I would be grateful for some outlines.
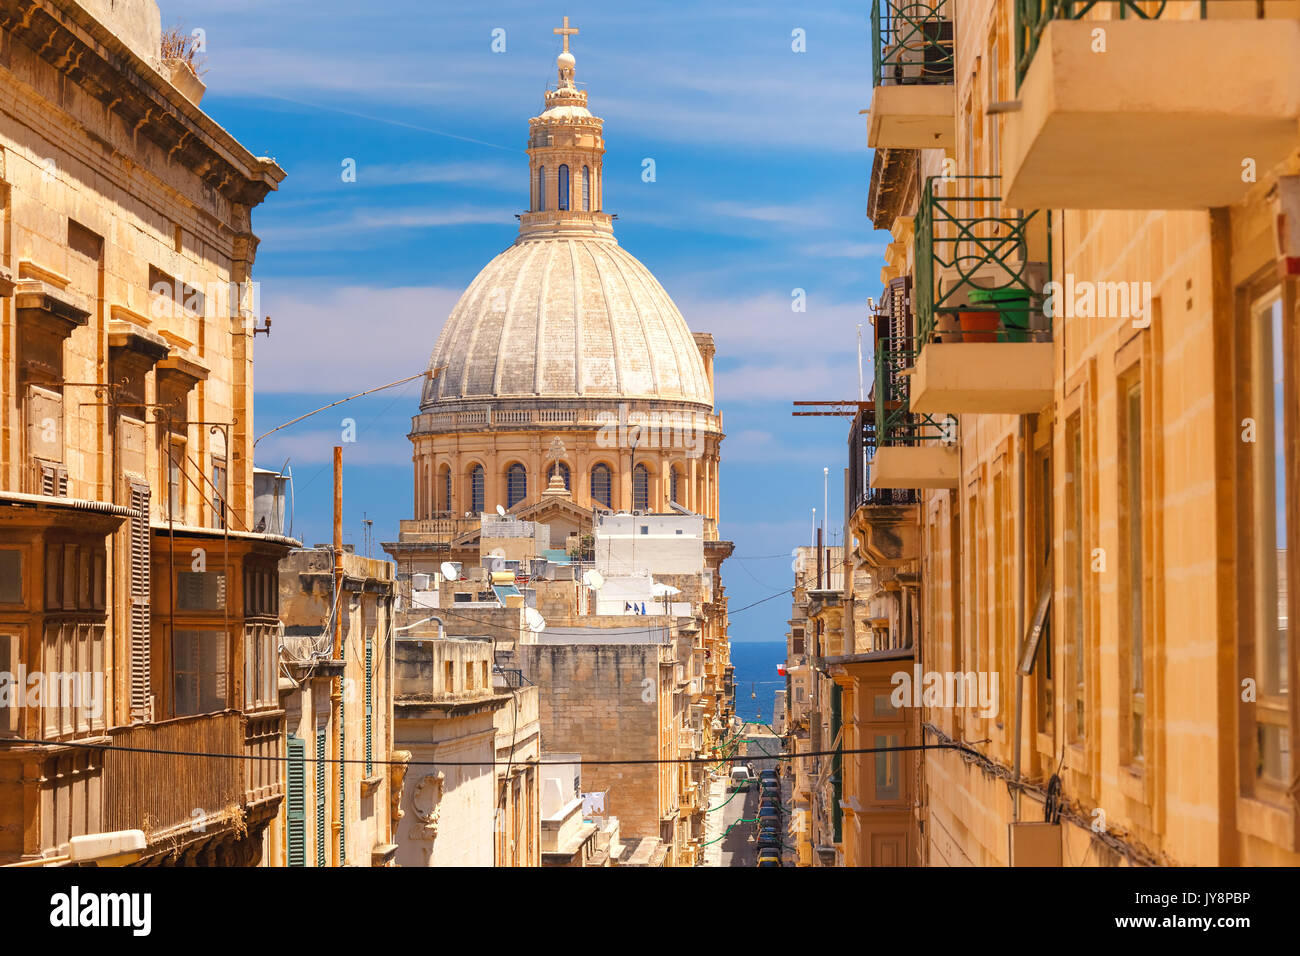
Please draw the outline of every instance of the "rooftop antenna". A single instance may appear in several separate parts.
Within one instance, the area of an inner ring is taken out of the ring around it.
[[[857,349],[858,369],[859,391],[859,401],[864,401],[863,365],[862,352],[862,323],[857,324]],[[873,303],[869,297],[868,302],[870,307]]]

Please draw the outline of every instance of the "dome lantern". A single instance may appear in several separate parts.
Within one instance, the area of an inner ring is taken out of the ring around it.
[[[544,112],[530,120],[529,154],[530,200],[528,211],[520,215],[520,241],[538,237],[564,235],[613,236],[612,217],[602,210],[603,120],[591,114],[587,107],[587,92],[577,88],[575,81],[576,60],[569,48],[569,37],[580,32],[564,17],[564,27],[554,29],[554,33],[563,37],[563,49],[557,58],[557,86],[544,92]]]

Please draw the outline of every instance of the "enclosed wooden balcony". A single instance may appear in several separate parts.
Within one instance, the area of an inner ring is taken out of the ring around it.
[[[252,865],[261,854],[261,831],[277,811],[284,793],[283,710],[253,715],[225,712],[111,729],[102,737],[88,738],[79,745],[58,742],[0,750],[0,864],[60,856],[71,837],[122,830],[141,829],[147,839],[146,863],[210,862],[225,865]],[[230,755],[205,757],[190,754]]]
[[[1096,3],[1031,2],[1017,4],[1019,107],[1006,114],[1002,156],[1008,205],[1024,208],[1110,209],[1202,209],[1232,204],[1300,144],[1300,22],[1293,18],[1256,19],[1256,3],[1229,1],[1139,3],[1133,0],[1102,0]]]
[[[868,116],[868,145],[872,148],[951,148],[955,143],[955,100],[953,82],[953,27],[948,0],[872,0],[873,90]]]

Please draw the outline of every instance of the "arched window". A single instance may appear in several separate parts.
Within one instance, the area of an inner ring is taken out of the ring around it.
[[[546,185],[545,166],[538,167],[537,182],[537,200],[536,209],[542,211],[546,209]]]
[[[685,505],[680,496],[680,479],[681,475],[680,470],[677,466],[673,466],[670,472],[670,500],[680,505]]]
[[[591,497],[592,501],[606,508],[612,508],[612,485],[610,468],[604,464],[596,464],[591,471]]]
[[[452,510],[452,484],[451,471],[449,466],[443,465],[440,471],[439,493],[440,501],[438,502],[440,511],[449,512]]]
[[[559,166],[558,195],[558,203],[557,208],[560,210],[569,210],[569,169],[566,163]]]
[[[525,466],[519,463],[514,463],[507,471],[507,508],[512,508],[526,497],[527,491],[527,476]]]
[[[485,506],[484,483],[484,470],[482,464],[477,464],[472,467],[469,477],[471,511],[475,513],[482,513]]]
[[[590,168],[584,164],[582,176],[582,207],[583,211],[590,211],[590,187],[591,183]]]
[[[633,510],[649,511],[649,482],[650,476],[649,469],[642,464],[635,467],[633,478],[633,501],[632,506]]]
[[[571,491],[571,474],[569,466],[563,462],[556,462],[551,465],[547,476],[548,484],[558,471],[563,481],[566,490]]]

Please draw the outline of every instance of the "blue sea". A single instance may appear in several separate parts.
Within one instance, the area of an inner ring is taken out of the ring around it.
[[[735,668],[735,712],[742,720],[768,724],[772,723],[775,693],[785,687],[785,678],[778,674],[777,667],[785,660],[786,646],[785,641],[769,642],[750,642],[736,641],[731,644],[731,661]]]

